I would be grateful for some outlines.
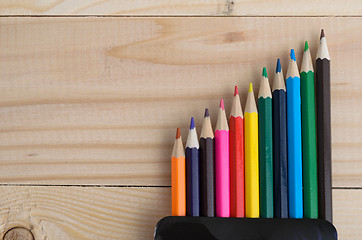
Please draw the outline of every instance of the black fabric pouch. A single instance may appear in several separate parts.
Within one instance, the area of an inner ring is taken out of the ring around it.
[[[157,223],[155,230],[154,240],[337,240],[337,232],[335,228],[330,222],[320,219],[281,219],[243,218],[234,218],[188,217],[170,216],[162,219]]]

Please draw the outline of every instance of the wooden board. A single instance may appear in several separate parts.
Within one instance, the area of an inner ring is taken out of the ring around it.
[[[190,116],[195,116],[198,132],[201,128],[203,109],[209,107],[214,125],[219,97],[225,97],[227,114],[230,109],[233,86],[239,84],[241,99],[244,106],[248,82],[252,82],[257,90],[262,67],[267,66],[271,77],[275,66],[276,58],[281,57],[284,73],[286,69],[289,49],[296,48],[297,61],[300,65],[304,40],[309,40],[313,57],[315,57],[320,28],[325,27],[332,63],[333,187],[362,186],[362,164],[360,160],[362,144],[361,99],[362,84],[360,80],[362,23],[361,18],[267,18],[84,18],[0,18],[0,97],[0,183],[52,184],[143,185],[170,186],[170,155],[176,127],[181,127],[184,141]]]
[[[158,220],[165,216],[170,214],[171,210],[170,188],[104,188],[82,187],[16,187],[2,186],[0,200],[0,239],[9,228],[20,226],[31,230],[34,235],[35,239],[117,239],[131,240],[152,239],[154,227]],[[339,234],[339,239],[359,239],[362,233],[361,227],[362,221],[362,207],[361,202],[356,200],[362,198],[362,191],[350,190],[333,190],[335,225]],[[348,201],[349,208],[345,208]]]
[[[126,240],[147,239],[152,239],[154,228],[159,219],[170,214],[171,210],[170,188],[104,188],[82,187],[16,187],[2,186],[0,198],[0,236],[1,240],[6,231],[14,227],[23,227],[31,230],[35,239],[122,239]]]
[[[284,0],[262,1],[230,0],[175,0],[171,1],[161,0],[84,0],[80,1],[62,0],[35,1],[19,0],[2,0],[0,3],[0,14],[9,15],[130,15],[134,16],[155,15],[159,16],[166,15],[190,15],[213,16],[281,16],[329,16],[362,15],[362,2],[358,0],[349,0],[348,3],[341,0],[333,1],[333,5],[327,0],[314,1],[312,0],[296,1]]]

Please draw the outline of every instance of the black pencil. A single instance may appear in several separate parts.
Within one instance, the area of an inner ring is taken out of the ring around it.
[[[214,136],[212,128],[208,109],[205,109],[205,113],[201,132],[200,137],[200,146],[199,150],[200,168],[200,216],[215,217],[214,191]]]
[[[332,222],[332,211],[331,166],[331,117],[330,94],[330,58],[324,33],[322,28],[319,46],[316,59],[316,80],[317,114],[317,151],[318,173],[318,200],[319,218],[321,218]]]

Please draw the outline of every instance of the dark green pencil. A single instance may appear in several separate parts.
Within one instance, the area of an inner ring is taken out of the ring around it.
[[[273,151],[272,118],[272,96],[268,79],[267,74],[266,68],[263,68],[262,78],[261,80],[258,98],[259,124],[259,170],[260,192],[260,218],[274,218],[274,207],[273,184]]]

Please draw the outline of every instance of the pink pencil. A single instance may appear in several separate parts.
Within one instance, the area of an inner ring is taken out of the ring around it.
[[[225,112],[223,99],[221,99],[217,122],[215,130],[215,183],[216,189],[215,188],[216,217],[230,217],[230,190],[229,167],[229,130],[226,116]]]

